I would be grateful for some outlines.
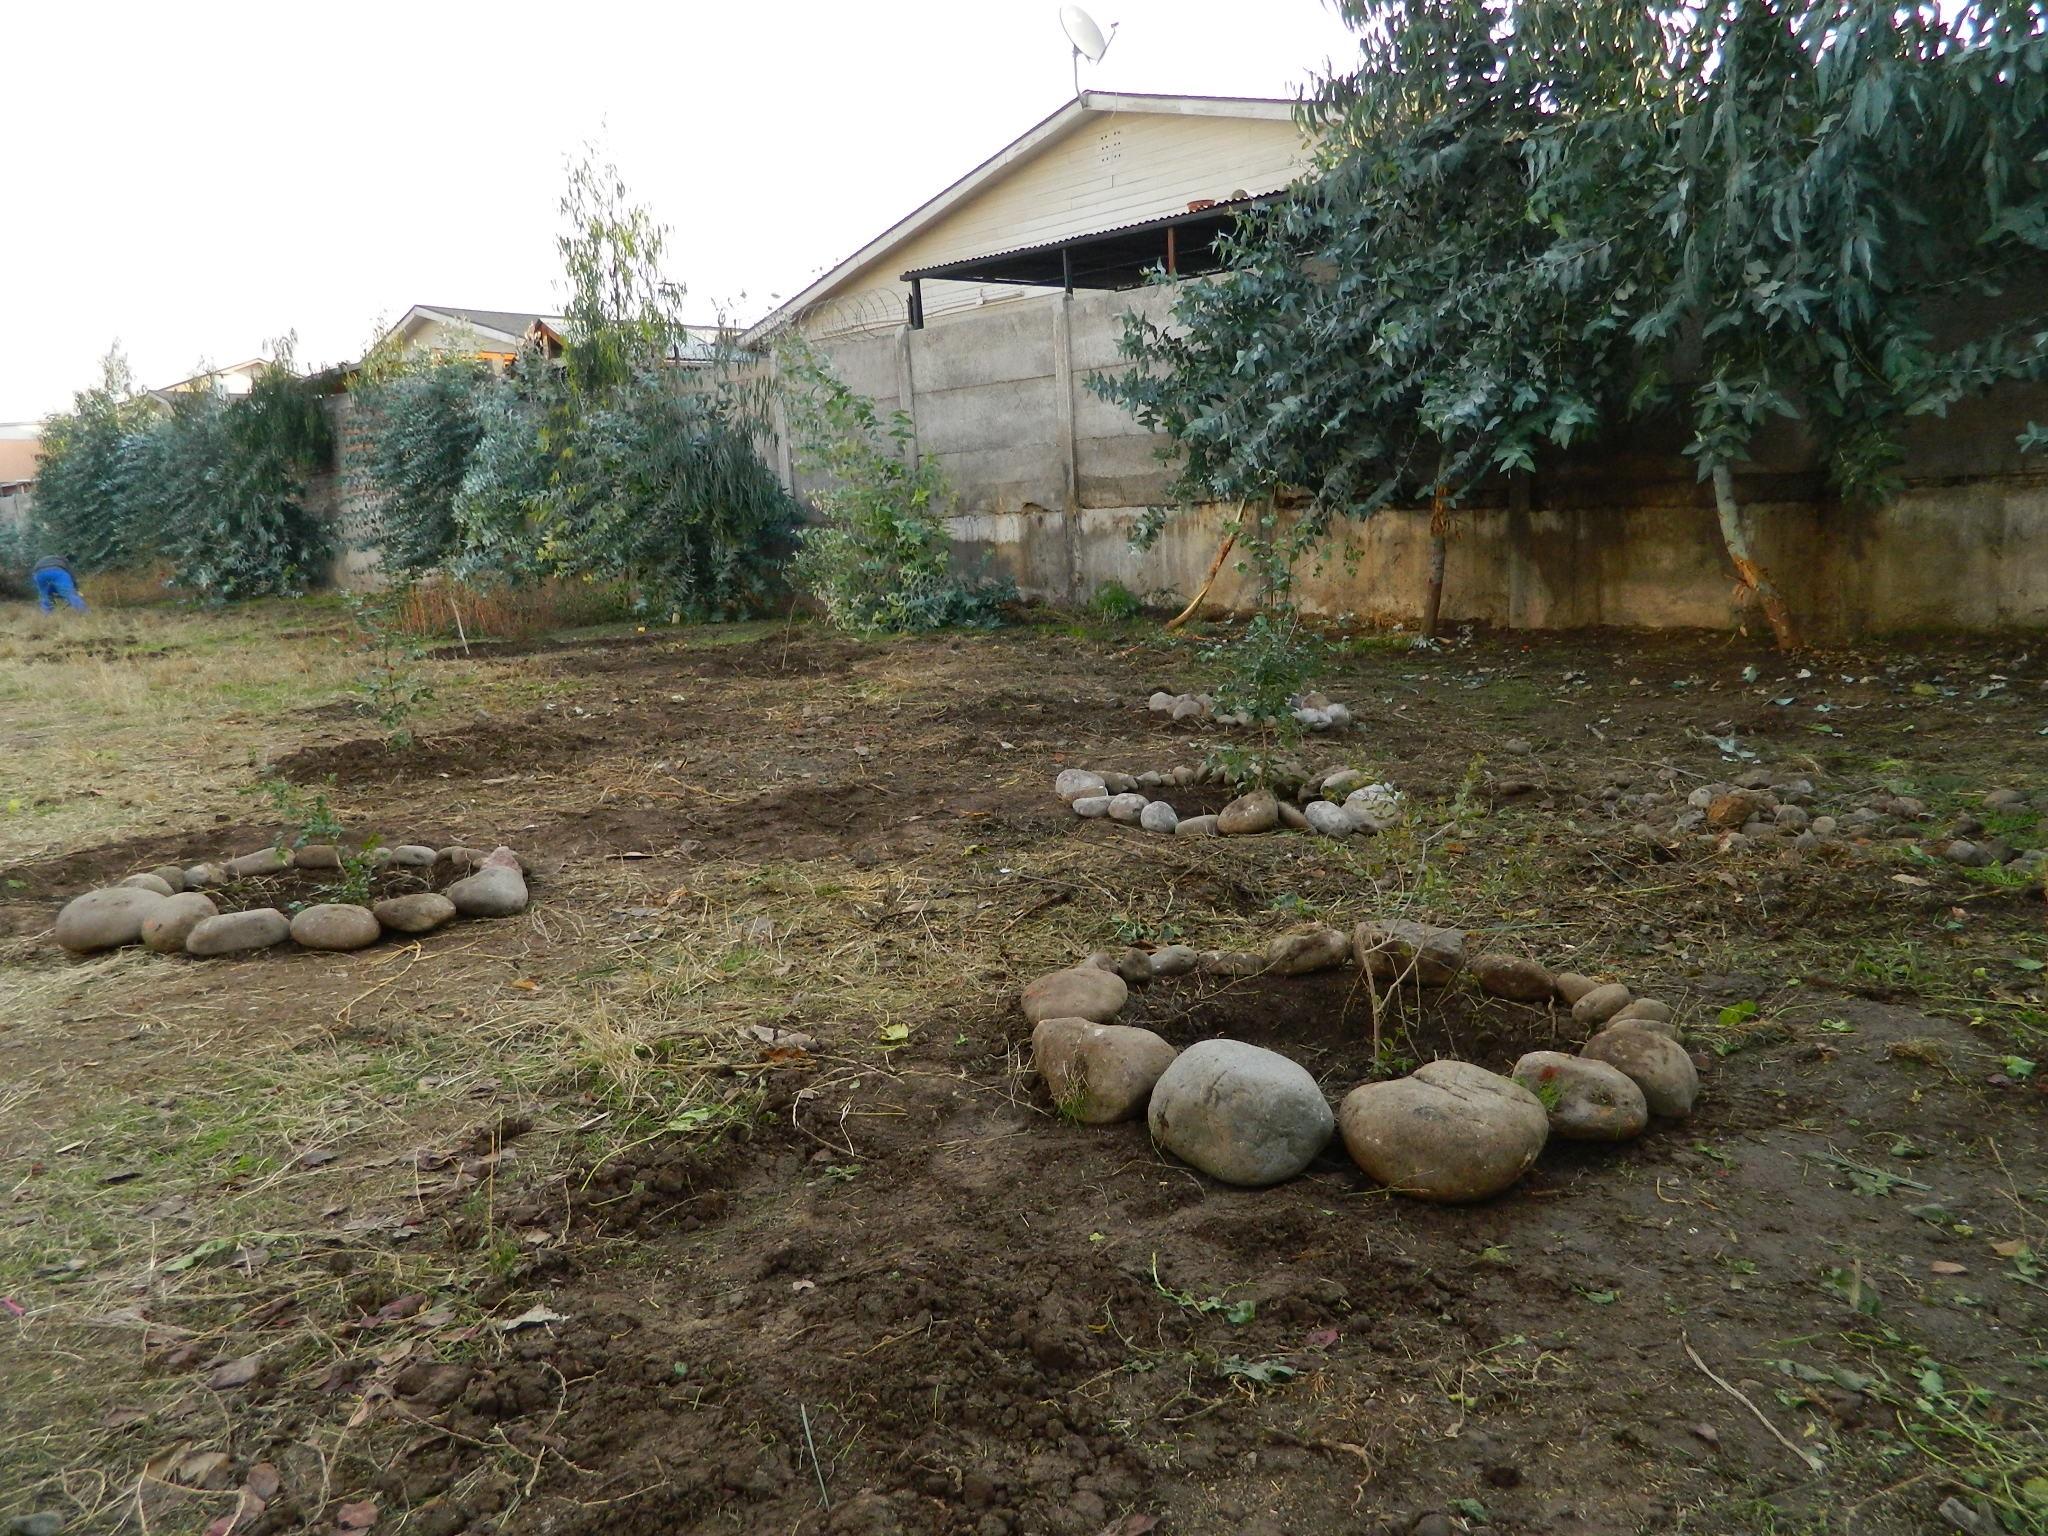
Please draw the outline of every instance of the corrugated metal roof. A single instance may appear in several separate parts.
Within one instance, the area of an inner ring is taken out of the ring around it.
[[[936,264],[902,273],[903,280],[933,276],[943,277],[948,271],[969,265],[991,264],[1074,247],[1119,236],[1164,229],[1177,224],[1247,209],[1269,201],[1287,189],[1277,188],[1236,198],[1216,200],[1207,206],[1045,241]]]

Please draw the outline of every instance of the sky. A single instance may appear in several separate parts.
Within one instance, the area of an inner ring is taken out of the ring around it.
[[[99,360],[118,339],[141,383],[156,386],[269,351],[268,339],[293,330],[301,368],[356,359],[380,328],[417,304],[546,312],[561,301],[555,242],[566,158],[592,143],[621,169],[632,195],[670,227],[669,275],[688,288],[687,318],[756,318],[1070,99],[1072,59],[1052,0],[678,0],[665,4],[357,0],[349,5],[19,0],[0,27],[8,67],[8,209],[0,265],[10,344],[0,356],[0,422],[40,418],[98,379]],[[1316,68],[1353,50],[1332,6],[1320,0],[1094,0],[1099,25],[1121,24],[1102,65],[1081,65],[1084,89],[1291,96]]]

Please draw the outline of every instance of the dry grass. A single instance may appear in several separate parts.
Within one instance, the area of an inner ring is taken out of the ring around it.
[[[249,604],[219,613],[159,606],[41,614],[30,604],[0,608],[0,737],[10,744],[9,771],[0,804],[0,861],[17,861],[222,814],[240,820],[249,810],[237,793],[256,782],[264,759],[323,733],[308,709],[353,698],[361,661],[350,649],[345,615],[334,601]],[[459,666],[436,679],[468,680]]]
[[[418,582],[397,595],[391,620],[394,630],[419,638],[456,638],[525,641],[544,634],[622,620],[630,616],[630,599],[617,583],[555,579],[516,589],[497,584],[486,585],[436,578]]]

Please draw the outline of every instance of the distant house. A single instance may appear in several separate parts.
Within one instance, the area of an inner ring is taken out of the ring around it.
[[[472,356],[502,367],[509,365],[527,343],[538,346],[549,357],[560,356],[568,324],[566,317],[552,314],[416,305],[378,340],[377,346],[457,356]],[[669,359],[680,366],[704,366],[713,359],[721,332],[714,326],[685,326],[686,337]]]
[[[924,325],[1046,291],[1136,287],[1155,268],[1186,276],[1213,269],[1211,247],[1238,207],[1287,188],[1305,169],[1312,148],[1295,122],[1293,102],[1279,99],[1087,92],[1066,104],[815,280],[745,333],[750,344],[792,324],[818,338]]]
[[[147,395],[165,405],[173,404],[177,396],[205,392],[211,392],[231,397],[248,393],[258,377],[276,366],[270,359],[254,358],[245,361],[206,371],[168,385],[148,390]]]
[[[13,530],[26,521],[37,475],[41,429],[39,423],[0,423],[0,530]]]

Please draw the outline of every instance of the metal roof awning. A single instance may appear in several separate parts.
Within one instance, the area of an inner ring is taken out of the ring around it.
[[[922,283],[928,279],[984,284],[1081,289],[1121,290],[1143,285],[1153,272],[1163,269],[1169,276],[1196,276],[1220,270],[1223,264],[1217,245],[1241,211],[1262,204],[1278,193],[1267,193],[1211,203],[1189,211],[1042,244],[915,269],[900,275],[911,285],[910,322],[913,328],[923,327]]]

